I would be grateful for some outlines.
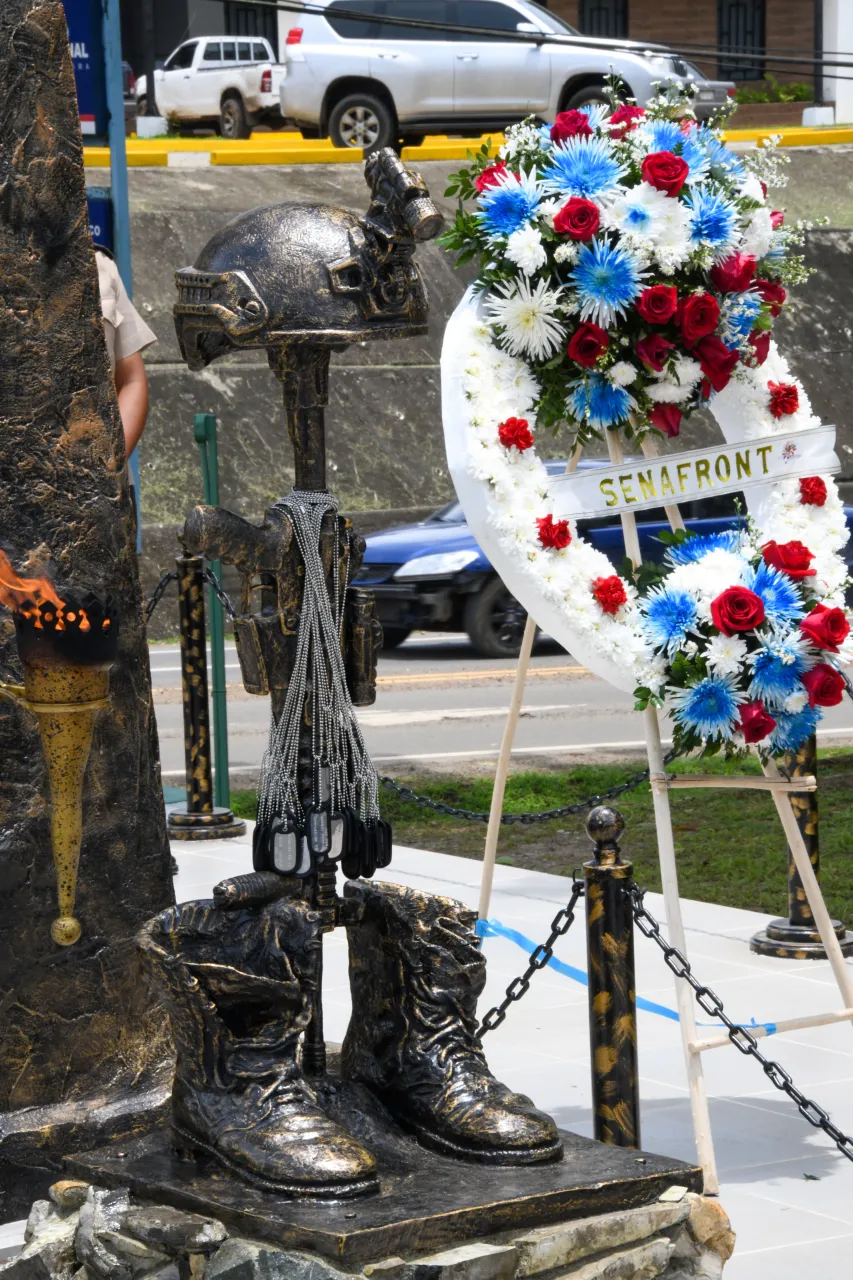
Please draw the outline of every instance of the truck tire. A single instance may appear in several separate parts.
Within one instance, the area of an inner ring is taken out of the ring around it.
[[[331,139],[334,145],[341,148],[363,148],[365,153],[391,145],[396,139],[396,131],[392,113],[382,100],[365,92],[358,91],[349,94],[336,103],[329,116],[329,127]]]
[[[500,578],[495,575],[489,579],[481,591],[468,597],[464,609],[463,626],[476,650],[481,656],[495,658],[514,658],[518,655],[527,618],[526,612],[505,587]]]
[[[564,110],[578,110],[587,105],[605,104],[609,102],[604,84],[602,83],[588,85],[576,91],[566,102]]]
[[[243,102],[239,95],[231,93],[225,96],[221,103],[219,123],[221,137],[228,139],[248,139],[251,135],[251,126],[247,116]]]

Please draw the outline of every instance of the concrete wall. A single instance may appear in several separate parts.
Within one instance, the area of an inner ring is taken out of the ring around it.
[[[235,168],[184,171],[160,169],[130,171],[135,301],[160,340],[146,355],[152,394],[151,417],[141,447],[141,489],[146,583],[155,581],[158,569],[169,567],[175,548],[174,532],[188,508],[202,498],[201,470],[191,428],[195,411],[215,412],[219,420],[222,504],[254,519],[292,483],[291,453],[284,428],[279,389],[262,353],[229,359],[200,374],[190,374],[180,360],[171,319],[174,269],[189,264],[213,232],[243,209],[287,198],[324,201],[364,209],[367,192],[359,165]],[[368,343],[333,358],[327,419],[331,482],[345,510],[365,512],[372,527],[419,515],[453,496],[445,465],[440,416],[439,357],[444,324],[468,282],[470,272],[456,273],[446,255],[433,243],[417,251],[430,293],[431,322],[429,335],[407,341]],[[777,200],[791,219],[829,215],[832,227],[811,232],[806,253],[817,274],[797,291],[778,325],[779,340],[824,419],[838,424],[845,483],[853,499],[853,430],[847,416],[853,389],[853,149],[791,151],[791,186]],[[452,205],[442,197],[447,175],[459,166],[442,162],[421,166],[435,197],[452,216]],[[695,444],[716,440],[715,428],[696,417],[689,426]],[[94,185],[107,181],[104,171],[88,170],[88,181]],[[565,451],[559,438],[552,444],[552,454]]]

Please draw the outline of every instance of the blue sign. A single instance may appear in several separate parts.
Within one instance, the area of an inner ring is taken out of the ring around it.
[[[87,192],[87,199],[90,231],[94,244],[102,246],[113,252],[114,248],[113,223],[113,209],[110,189],[101,187],[88,187]]]
[[[71,55],[74,68],[81,131],[84,136],[106,136],[108,125],[102,23],[102,0],[64,0]]]

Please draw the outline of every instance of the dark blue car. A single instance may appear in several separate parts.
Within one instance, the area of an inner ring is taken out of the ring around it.
[[[358,585],[368,587],[375,593],[377,614],[384,628],[386,649],[400,645],[413,630],[466,632],[479,655],[512,658],[518,653],[526,620],[526,612],[507,590],[469,530],[460,504],[454,500],[421,522],[368,535],[363,564],[355,580]],[[711,533],[738,526],[742,522],[737,513],[737,495],[725,495],[680,504],[688,529],[697,533]],[[618,568],[625,556],[620,522],[610,517],[578,521],[578,530]],[[666,548],[658,536],[670,528],[662,508],[638,513],[638,530],[644,560],[661,560]],[[550,474],[563,474],[565,460],[546,463]],[[581,460],[580,467],[604,466],[605,461]],[[846,507],[848,525],[853,531],[853,508]],[[844,549],[850,563],[853,545]]]

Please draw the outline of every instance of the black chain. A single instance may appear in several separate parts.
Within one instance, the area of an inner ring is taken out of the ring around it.
[[[551,925],[551,931],[545,943],[539,945],[530,953],[528,966],[524,973],[513,980],[506,989],[506,993],[502,1002],[488,1011],[480,1024],[477,1034],[481,1037],[501,1024],[506,1017],[510,1005],[522,998],[529,988],[531,979],[536,972],[546,967],[552,957],[554,946],[558,938],[566,934],[574,921],[576,904],[584,893],[584,882],[576,879],[567,905],[556,914]]]
[[[230,599],[223,589],[219,580],[210,568],[206,567],[203,573],[204,580],[210,585],[230,620],[233,621],[238,615]]]
[[[741,1053],[758,1061],[767,1077],[775,1087],[786,1094],[796,1105],[800,1113],[813,1127],[821,1129],[831,1138],[841,1153],[853,1162],[853,1138],[842,1133],[832,1122],[826,1111],[796,1088],[790,1075],[776,1062],[765,1057],[757,1047],[757,1039],[747,1028],[735,1023],[725,1014],[721,998],[708,987],[699,983],[692,973],[691,967],[685,956],[661,936],[660,925],[643,905],[644,891],[634,883],[627,888],[631,897],[634,920],[641,932],[656,943],[662,952],[666,964],[677,977],[682,978],[690,985],[698,1003],[705,1013],[720,1020],[725,1026],[730,1040]]]
[[[645,769],[632,775],[622,783],[617,784],[601,793],[564,806],[536,813],[503,814],[500,821],[504,825],[522,824],[527,825],[572,816],[618,797],[628,791],[633,790],[649,780],[651,770]],[[473,822],[489,823],[489,812],[477,812],[455,807],[422,795],[386,776],[380,776],[379,780],[382,785],[410,802],[445,815]],[[669,764],[682,753],[672,749],[664,756],[664,765]]]
[[[172,581],[178,579],[178,572],[173,570],[162,574],[157,586],[148,601],[146,606],[145,619],[146,623],[149,621],[154,611],[162,599],[166,590]]]

